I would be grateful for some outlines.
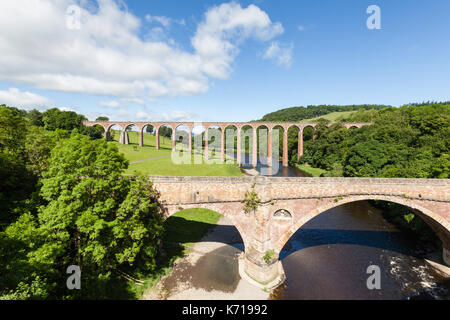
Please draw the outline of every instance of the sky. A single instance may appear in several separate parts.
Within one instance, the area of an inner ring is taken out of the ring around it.
[[[0,103],[30,110],[34,108],[45,110],[53,107],[85,114],[91,121],[100,116],[108,116],[111,120],[132,121],[247,121],[260,119],[264,114],[288,107],[327,104],[383,104],[397,106],[413,102],[450,100],[450,0],[398,0],[392,1],[366,0],[201,1],[75,0],[0,0]],[[379,8],[379,16],[367,8],[374,5]],[[368,28],[371,24],[379,20],[379,28]]]

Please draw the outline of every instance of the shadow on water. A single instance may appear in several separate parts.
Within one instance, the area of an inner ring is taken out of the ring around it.
[[[283,259],[296,251],[315,246],[344,244],[351,245],[357,245],[393,251],[398,253],[410,255],[416,255],[405,243],[404,234],[387,231],[344,230],[334,229],[301,229],[295,234],[295,238],[291,241],[287,243],[280,254],[280,259]]]

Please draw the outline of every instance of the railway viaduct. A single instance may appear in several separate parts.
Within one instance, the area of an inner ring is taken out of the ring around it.
[[[199,123],[193,122],[120,122],[84,121],[85,126],[94,126],[99,125],[103,127],[105,139],[109,140],[110,135],[110,131],[113,126],[120,126],[121,132],[119,142],[123,144],[129,144],[127,129],[134,126],[138,129],[139,135],[139,145],[144,146],[144,128],[151,124],[155,129],[156,149],[160,149],[159,134],[159,129],[163,126],[169,126],[172,130],[172,149],[174,152],[176,145],[176,129],[182,126],[188,128],[188,152],[192,153],[192,140],[193,128],[196,126],[202,126],[205,131],[205,143],[204,150],[205,158],[208,159],[208,146],[209,140],[208,135],[209,129],[213,127],[220,128],[221,134],[221,159],[223,163],[225,159],[225,130],[232,127],[236,128],[237,144],[237,164],[241,165],[242,132],[245,126],[252,128],[252,164],[255,168],[257,164],[257,135],[256,133],[259,128],[265,128],[268,130],[267,139],[267,154],[269,158],[267,162],[269,166],[272,164],[271,158],[272,152],[272,130],[279,126],[283,131],[283,139],[282,148],[283,152],[282,159],[282,163],[284,167],[288,167],[288,132],[289,128],[294,127],[298,128],[298,149],[297,158],[303,155],[303,130],[307,127],[315,128],[318,123],[278,122],[203,122]],[[365,125],[369,125],[372,123],[341,123],[348,129],[353,127],[360,128]]]
[[[278,255],[288,240],[301,226],[320,213],[337,206],[351,202],[365,200],[380,200],[393,202],[406,206],[421,217],[437,234],[443,245],[443,260],[450,265],[450,181],[446,179],[394,179],[372,178],[327,178],[243,177],[175,177],[151,176],[150,178],[161,195],[161,201],[168,217],[182,209],[195,208],[206,208],[220,213],[233,223],[243,238],[245,250],[240,259],[240,274],[254,284],[266,287],[274,287],[284,280],[284,273]],[[257,211],[245,213],[243,208],[246,191],[255,190],[260,200]],[[267,263],[263,256],[269,252],[274,254],[271,261]]]

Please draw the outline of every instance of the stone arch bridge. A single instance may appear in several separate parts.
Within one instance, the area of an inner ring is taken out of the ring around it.
[[[168,217],[182,209],[195,208],[203,208],[210,209],[222,214],[233,223],[241,235],[246,249],[240,259],[240,273],[249,281],[261,286],[274,287],[283,280],[284,274],[278,255],[287,241],[301,226],[320,213],[332,208],[346,203],[363,200],[382,200],[401,204],[413,210],[434,230],[443,243],[443,258],[446,263],[450,265],[450,179],[393,179],[371,178],[319,178],[245,177],[173,177],[151,176],[154,186],[161,194],[161,201],[165,208]],[[248,213],[243,212],[243,201],[246,192],[253,188],[262,202],[256,212]],[[264,259],[265,253],[274,251],[273,258],[268,264]]]
[[[85,121],[83,125],[90,126],[94,126],[99,125],[103,127],[105,139],[109,140],[110,132],[111,128],[116,125],[121,127],[121,132],[119,142],[125,145],[129,143],[127,128],[134,126],[137,127],[139,134],[139,145],[144,146],[144,128],[149,125],[155,127],[155,139],[156,149],[160,149],[159,130],[162,126],[169,126],[172,130],[172,150],[175,151],[176,141],[176,129],[183,126],[188,128],[188,152],[192,154],[192,131],[195,126],[202,126],[205,130],[205,144],[204,149],[205,157],[208,158],[208,130],[212,127],[216,127],[220,129],[221,133],[221,159],[223,163],[225,159],[225,149],[224,138],[225,130],[229,127],[235,127],[237,139],[237,164],[240,165],[242,160],[241,146],[242,132],[244,127],[251,127],[252,131],[252,163],[253,167],[257,167],[257,137],[256,133],[259,128],[264,127],[268,130],[267,143],[268,165],[271,166],[272,146],[272,137],[271,133],[274,128],[279,127],[283,130],[283,136],[282,151],[283,149],[282,163],[284,167],[288,167],[288,132],[289,128],[294,127],[298,129],[298,144],[297,161],[303,154],[303,130],[308,127],[316,128],[317,123],[283,122],[129,122],[97,121]],[[372,123],[342,123],[342,125],[348,129],[355,127],[358,128]]]

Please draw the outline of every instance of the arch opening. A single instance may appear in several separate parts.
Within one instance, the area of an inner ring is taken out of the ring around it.
[[[139,145],[139,128],[134,124],[130,124],[128,125],[127,125],[123,133],[125,136],[123,137],[124,141],[124,144],[137,145]]]
[[[288,239],[280,245],[280,260],[284,267],[288,289],[281,289],[280,297],[290,299],[370,299],[374,298],[401,299],[419,296],[430,297],[437,297],[449,287],[449,283],[433,269],[428,261],[442,263],[440,244],[449,239],[449,230],[447,225],[440,224],[429,210],[416,204],[408,204],[406,200],[386,199],[344,199],[333,205],[325,205],[303,219],[298,219],[291,224],[292,232]],[[428,232],[439,244],[429,247],[418,240],[417,234],[407,232],[391,221],[392,217],[412,214],[416,214],[415,218],[428,228]],[[367,290],[366,281],[369,276],[365,270],[373,264],[381,269],[381,281],[382,291],[378,291],[381,295],[373,295],[373,291]],[[308,292],[300,289],[319,283],[327,283],[326,290],[318,290],[314,292]],[[404,209],[400,212],[394,211],[388,216],[386,209],[378,204],[383,204]],[[373,200],[379,201],[375,207]],[[283,223],[289,225],[288,221]]]
[[[237,257],[244,249],[244,242],[238,229],[227,216],[216,211],[200,208],[183,209],[165,220],[166,230],[164,235],[163,248],[167,253],[166,260],[173,261],[178,258],[184,257],[177,261],[169,277],[165,278],[162,284],[167,290],[169,297],[173,295],[183,298],[178,287],[184,287],[187,283],[190,287],[201,288],[208,292],[220,291],[234,293],[240,281],[238,261]]]
[[[225,142],[225,163],[229,164],[233,164],[236,163],[237,155],[237,136],[238,128],[234,125],[229,125],[224,128]]]
[[[120,140],[120,135],[123,130],[122,126],[121,126],[117,124],[112,124],[108,127],[107,132],[107,140],[119,142]]]
[[[210,125],[207,130],[208,142],[208,150],[207,148],[208,153],[207,155],[208,163],[221,163],[222,130],[220,126],[214,125]]]
[[[156,129],[153,125],[149,124],[147,124],[142,127],[142,132],[143,138],[142,145],[145,146],[149,146],[156,147],[155,139],[156,133]]]
[[[309,227],[313,220],[321,219],[321,215],[329,215],[346,206],[357,205],[368,203],[370,208],[363,207],[362,210],[368,210],[364,213],[358,217],[375,213],[380,213],[381,218],[385,220],[399,230],[408,233],[406,225],[416,219],[411,226],[412,232],[418,233],[422,231],[426,233],[425,237],[431,242],[439,239],[441,245],[445,243],[450,243],[450,230],[447,225],[443,225],[438,221],[438,217],[427,209],[416,206],[410,206],[405,200],[376,198],[370,197],[364,198],[360,197],[356,200],[349,200],[343,199],[333,204],[324,205],[317,210],[320,213],[310,212],[305,219],[295,222],[293,227],[281,241],[277,244],[278,251],[283,251],[283,249],[289,241],[300,229]],[[398,222],[404,218],[403,226]]]
[[[241,129],[240,135],[241,145],[241,162],[242,166],[246,167],[250,167],[254,161],[252,157],[253,145],[254,137],[253,139],[254,132],[253,127],[249,125],[244,125]]]
[[[156,141],[156,143],[160,145],[159,146],[160,149],[167,149],[172,150],[173,146],[172,139],[173,129],[170,125],[166,124],[162,124],[162,125],[158,127],[158,135],[157,139],[160,142]]]

